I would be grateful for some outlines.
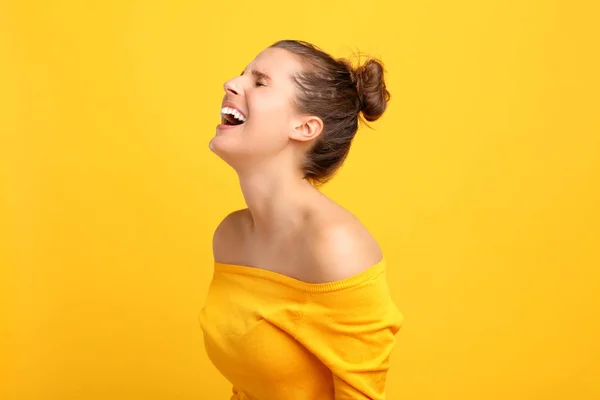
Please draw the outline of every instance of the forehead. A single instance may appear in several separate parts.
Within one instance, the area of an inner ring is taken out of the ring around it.
[[[267,48],[258,54],[254,60],[249,64],[248,69],[254,69],[265,73],[270,76],[273,81],[282,81],[289,80],[291,83],[291,78],[297,73],[301,71],[301,64],[295,55],[285,49],[277,48]]]

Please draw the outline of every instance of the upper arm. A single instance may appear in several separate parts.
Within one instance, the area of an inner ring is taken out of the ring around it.
[[[227,215],[219,224],[216,228],[213,234],[212,246],[213,250],[213,256],[215,261],[227,263],[228,262],[235,262],[234,258],[243,241],[244,228],[248,217],[247,214],[247,209],[243,209],[234,211]]]
[[[390,356],[396,344],[395,336],[400,328],[403,318],[394,304],[389,292],[384,269],[378,269],[375,273],[360,279],[347,290],[335,290],[310,295],[302,321],[302,330],[298,340],[310,351],[333,373],[335,399],[385,400],[385,385],[390,363]],[[321,272],[320,281],[333,282],[356,276],[381,261],[383,254],[372,238],[365,237],[363,232],[357,232],[351,227],[336,227],[323,238],[318,268]]]

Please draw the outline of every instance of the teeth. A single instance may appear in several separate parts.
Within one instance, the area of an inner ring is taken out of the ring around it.
[[[229,107],[225,107],[221,109],[221,114],[228,114],[232,115],[237,119],[240,121],[244,122],[247,120],[246,119],[241,113],[234,109]]]

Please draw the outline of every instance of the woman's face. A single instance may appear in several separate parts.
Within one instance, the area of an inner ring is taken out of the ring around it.
[[[293,76],[301,70],[301,64],[292,53],[280,48],[268,48],[263,51],[246,67],[241,75],[228,81],[224,85],[225,94],[221,106],[221,124],[217,126],[216,134],[210,141],[210,149],[235,168],[242,168],[250,162],[264,161],[279,154],[296,135],[299,125],[302,121],[293,104],[296,89]]]

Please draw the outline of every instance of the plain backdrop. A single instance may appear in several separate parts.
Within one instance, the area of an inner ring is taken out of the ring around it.
[[[388,378],[388,398],[412,400],[600,399],[600,233],[600,159],[598,13],[596,2],[511,0],[495,1],[280,1],[1,1],[0,13],[0,398],[10,400],[228,399],[231,388],[206,358],[197,317],[212,275],[211,236],[217,224],[230,210],[245,207],[234,172],[207,148],[218,122],[223,82],[239,74],[258,52],[279,39],[305,39],[342,58],[359,51],[382,58],[393,100],[381,121],[359,131],[345,166],[323,191],[356,214],[378,239],[388,259],[391,294],[405,317]]]

